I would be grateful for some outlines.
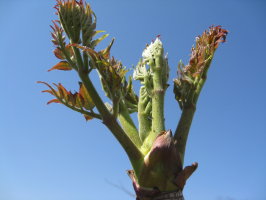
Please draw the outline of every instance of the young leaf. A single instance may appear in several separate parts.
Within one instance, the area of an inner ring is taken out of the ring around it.
[[[49,101],[48,100],[47,105],[51,103],[62,103],[57,99],[53,99]]]
[[[78,83],[80,84],[80,88],[79,93],[82,97],[84,100],[84,105],[85,109],[89,110],[93,109],[94,105],[93,101],[91,97],[88,92],[83,83]]]
[[[65,89],[65,87],[61,84],[54,84],[57,89],[55,89],[50,85],[48,83],[39,81],[38,83],[40,83],[44,84],[50,88],[50,90],[45,90],[42,92],[46,92],[56,97],[56,99],[54,99],[50,100],[47,104],[54,103],[60,103],[74,110],[82,113],[86,115],[88,119],[91,117],[87,111],[87,110],[91,112],[95,105],[94,104],[89,94],[89,93],[83,85],[84,84],[80,83],[80,88],[79,92],[77,92],[73,93]]]
[[[92,41],[91,46],[92,48],[96,48],[94,47],[96,46],[103,40],[110,35],[108,34],[104,34],[104,35],[97,39]]]
[[[62,61],[60,62],[48,70],[48,72],[54,70],[62,70],[67,71],[72,70],[72,68],[67,61]]]

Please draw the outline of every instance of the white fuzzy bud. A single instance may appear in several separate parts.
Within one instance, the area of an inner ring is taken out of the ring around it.
[[[145,48],[142,54],[142,56],[145,62],[146,61],[147,61],[151,59],[156,57],[157,56],[161,56],[163,52],[163,46],[161,41],[157,36],[156,40],[149,45]]]

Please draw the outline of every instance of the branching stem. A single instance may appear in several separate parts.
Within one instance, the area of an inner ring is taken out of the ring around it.
[[[90,93],[92,99],[95,104],[95,105],[102,117],[103,122],[112,133],[119,142],[126,152],[129,158],[136,173],[136,175],[139,171],[139,166],[143,159],[143,155],[142,154],[137,147],[124,131],[113,116],[108,110],[93,85],[93,84],[87,74],[85,73],[80,72],[79,75],[86,88]]]
[[[177,151],[178,151],[180,156],[182,165],[184,164],[184,162],[185,150],[188,136],[191,124],[192,124],[193,117],[196,110],[196,107],[192,105],[183,108],[182,114],[178,124],[175,132],[174,137],[176,144]]]
[[[120,106],[119,107],[120,111],[119,112],[118,119],[121,124],[123,129],[128,136],[139,149],[142,143],[139,136],[138,131],[129,113],[127,108],[124,103],[125,102],[120,102]]]

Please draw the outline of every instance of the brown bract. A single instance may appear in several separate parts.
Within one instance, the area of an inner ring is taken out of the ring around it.
[[[163,163],[165,165],[164,167],[171,171],[171,170],[180,171],[182,168],[181,162],[177,151],[176,150],[171,130],[167,130],[169,131],[163,131],[158,135],[153,144],[150,151],[145,157],[145,162],[146,166],[152,167],[159,163]]]

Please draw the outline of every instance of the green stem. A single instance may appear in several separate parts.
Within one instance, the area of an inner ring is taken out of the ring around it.
[[[84,84],[85,87],[91,96],[92,99],[95,105],[99,112],[103,117],[104,119],[104,116],[108,118],[110,118],[112,116],[110,112],[109,112],[101,98],[96,90],[93,85],[93,84],[89,78],[86,73],[82,73],[82,72],[83,71],[79,72],[79,77],[80,75],[81,80]]]
[[[160,58],[156,58],[155,62],[155,66],[152,66],[153,72],[154,72],[153,77],[153,85],[152,104],[152,134],[155,138],[161,131],[165,130],[165,128],[164,121],[165,123],[164,114],[164,99],[165,91],[162,78],[162,68],[164,67],[163,64],[161,56]]]
[[[139,173],[139,168],[143,159],[143,155],[142,154],[137,147],[126,134],[116,120],[108,110],[100,97],[93,84],[86,73],[79,72],[79,75],[86,88],[90,93],[92,99],[95,104],[95,105],[102,117],[103,122],[112,133],[124,149],[126,152],[129,158],[134,169],[135,173]]]
[[[182,114],[178,124],[174,135],[174,139],[176,142],[176,147],[179,153],[181,159],[182,167],[184,163],[185,150],[188,136],[189,132],[192,122],[194,114],[196,110],[196,108],[192,103],[191,106],[187,106],[183,108]]]
[[[85,70],[89,70],[89,67],[88,56],[86,52],[83,52],[83,58]]]
[[[114,96],[112,99],[113,106],[112,111],[113,109],[112,115],[116,118],[117,118],[119,111],[120,107],[119,109],[120,105],[120,95],[118,96]]]
[[[185,105],[183,109],[182,114],[175,132],[174,139],[175,137],[177,150],[179,152],[181,160],[182,165],[184,164],[184,160],[186,145],[189,132],[196,109],[197,100],[198,100],[200,93],[206,80],[206,74],[203,75],[205,76],[202,76],[197,85],[197,87],[195,91],[191,91],[195,94],[191,95],[191,97],[190,102]]]
[[[120,109],[118,116],[118,119],[121,124],[124,131],[137,147],[140,148],[142,143],[139,136],[138,131],[129,113],[127,108],[123,102],[120,102],[119,110]]]
[[[186,145],[189,132],[196,109],[196,105],[200,94],[205,83],[207,78],[207,73],[211,63],[213,56],[210,56],[207,60],[206,64],[206,68],[201,76],[195,83],[197,85],[195,90],[191,90],[191,92],[189,100],[186,104],[183,109],[182,114],[175,132],[174,138],[176,142],[176,147],[180,155],[182,165],[184,164],[184,160]]]
[[[72,48],[74,52],[75,57],[77,62],[78,68],[84,70],[83,68],[84,68],[83,62],[80,51],[75,47],[72,46]]]
[[[59,100],[60,102],[69,108],[73,110],[82,114],[87,115],[94,118],[101,119],[102,119],[101,115],[98,114],[93,112],[89,112],[84,110],[79,109],[73,106],[71,106],[67,104],[62,101]]]
[[[65,47],[61,42],[60,47],[66,59],[73,69],[74,68],[76,71],[78,69],[76,65],[71,59],[68,52],[67,52]]]

